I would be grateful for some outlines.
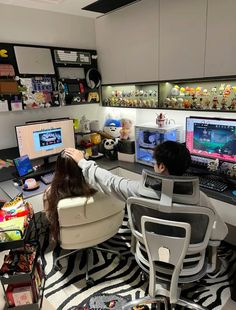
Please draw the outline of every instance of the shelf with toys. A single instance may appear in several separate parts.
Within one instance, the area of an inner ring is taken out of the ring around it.
[[[0,211],[0,225],[1,229],[0,236],[0,251],[10,250],[4,257],[3,262],[0,268],[0,279],[4,294],[6,305],[5,309],[15,309],[19,310],[24,309],[40,309],[42,305],[44,287],[45,283],[45,278],[41,256],[40,244],[38,240],[38,234],[37,230],[32,206],[19,195],[9,202],[5,202]]]
[[[186,110],[207,111],[217,111],[232,112],[236,111],[236,77],[223,77],[221,78],[213,78],[193,80],[165,81],[159,82],[159,108],[166,109]]]
[[[144,83],[122,84],[106,85],[102,85],[102,105],[104,106],[117,107],[132,108],[153,109],[158,108],[158,82],[146,82]]]

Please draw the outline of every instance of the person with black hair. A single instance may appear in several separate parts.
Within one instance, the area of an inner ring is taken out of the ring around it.
[[[74,159],[74,160],[82,170],[84,176],[88,183],[94,188],[106,194],[114,196],[121,200],[126,201],[128,197],[136,196],[140,196],[140,190],[141,182],[127,179],[113,174],[105,169],[101,168],[93,161],[89,160],[87,161],[84,157],[84,153],[79,150],[71,148],[66,148],[65,153],[69,156]],[[191,164],[191,156],[189,151],[183,144],[172,141],[166,141],[154,148],[154,153],[153,157],[155,161],[154,169],[156,173],[166,175],[181,176],[184,174]],[[216,211],[209,198],[202,192],[200,192],[200,205],[209,207],[214,210],[216,217],[211,237],[211,240],[223,240],[226,236],[228,232],[228,228]]]

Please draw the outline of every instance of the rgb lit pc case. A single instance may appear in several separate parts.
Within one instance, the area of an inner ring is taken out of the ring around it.
[[[154,166],[153,152],[155,147],[159,144],[165,141],[174,141],[183,142],[182,131],[182,126],[171,126],[160,128],[154,124],[144,124],[139,126],[135,126],[135,151],[136,149],[135,158],[136,162],[151,166]]]

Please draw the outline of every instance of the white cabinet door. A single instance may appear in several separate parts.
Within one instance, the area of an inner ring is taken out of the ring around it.
[[[164,80],[181,78],[182,79],[186,78],[203,77],[204,73],[205,42],[206,36],[206,22],[207,0],[180,0],[176,1],[170,0],[160,0],[160,40],[159,77],[160,80]]]
[[[95,23],[96,29],[96,39],[98,55],[98,63],[102,76],[102,80],[103,84],[157,80],[158,48],[157,40],[159,31],[159,0],[140,1],[139,2],[121,9],[108,15],[98,18]]]
[[[235,54],[236,48],[236,0],[208,0],[208,7],[207,30],[206,50],[205,71],[205,76],[217,76],[236,75],[236,58]]]

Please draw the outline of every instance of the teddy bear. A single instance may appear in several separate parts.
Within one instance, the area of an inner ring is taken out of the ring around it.
[[[122,127],[120,131],[120,139],[123,140],[129,140],[130,138],[132,123],[132,121],[128,119],[121,119],[121,125]]]

